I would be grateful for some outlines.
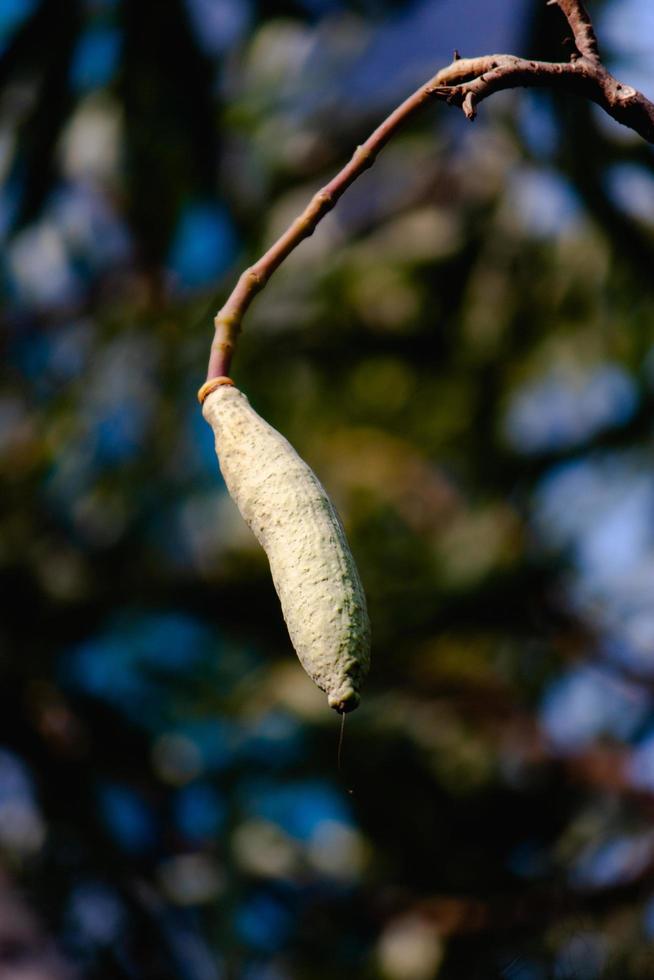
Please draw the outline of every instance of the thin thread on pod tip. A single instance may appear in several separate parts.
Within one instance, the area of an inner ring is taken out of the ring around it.
[[[342,773],[342,751],[344,739],[344,734],[346,711],[341,711],[341,719],[338,744],[337,757],[337,764],[339,773]],[[352,788],[347,788],[347,792],[350,796],[354,792]]]
[[[342,772],[342,750],[344,735],[345,719],[346,715],[344,711],[341,714],[341,721],[339,735],[337,754],[337,767],[339,772]]]

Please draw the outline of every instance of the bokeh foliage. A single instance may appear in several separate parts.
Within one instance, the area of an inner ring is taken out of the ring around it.
[[[208,353],[212,315],[242,266],[262,252],[382,115],[452,54],[500,37],[504,48],[559,60],[565,53],[563,19],[539,0],[466,3],[457,22],[446,3],[246,2],[242,0],[5,0],[0,5],[0,144],[4,377],[0,401],[0,450],[3,466],[0,781],[0,964],[4,977],[172,978],[464,980],[654,977],[654,737],[654,492],[651,427],[654,392],[654,172],[652,150],[583,103],[539,93],[508,93],[485,104],[475,125],[438,106],[401,134],[276,276],[249,314],[234,370],[237,382],[319,473],[342,513],[369,597],[375,661],[361,709],[347,720],[343,771],[336,769],[337,721],[292,656],[264,558],[227,497],[195,398]],[[635,0],[592,3],[605,53],[626,77],[653,93],[651,11]]]

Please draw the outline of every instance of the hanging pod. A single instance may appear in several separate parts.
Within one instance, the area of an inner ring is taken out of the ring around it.
[[[341,713],[353,710],[359,703],[360,686],[370,667],[370,626],[362,584],[338,514],[317,477],[287,440],[254,411],[245,395],[226,377],[208,382],[200,391],[204,417],[213,429],[219,465],[231,497],[268,556],[272,576],[292,644],[305,671],[328,696],[329,705]]]

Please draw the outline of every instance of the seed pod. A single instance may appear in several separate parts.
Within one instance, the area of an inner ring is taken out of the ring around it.
[[[254,411],[245,395],[226,381],[208,392],[203,403],[203,415],[214,431],[218,461],[228,489],[243,517],[266,552],[292,644],[304,669],[319,687],[327,693],[329,705],[341,713],[355,709],[359,702],[359,688],[369,668],[370,628],[363,588],[339,518],[317,477],[286,439]]]

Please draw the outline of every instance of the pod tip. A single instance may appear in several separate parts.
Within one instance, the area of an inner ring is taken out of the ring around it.
[[[352,689],[350,689],[344,692],[342,690],[334,695],[329,695],[328,700],[329,706],[335,710],[340,714],[348,713],[356,709],[360,702],[360,695]]]

